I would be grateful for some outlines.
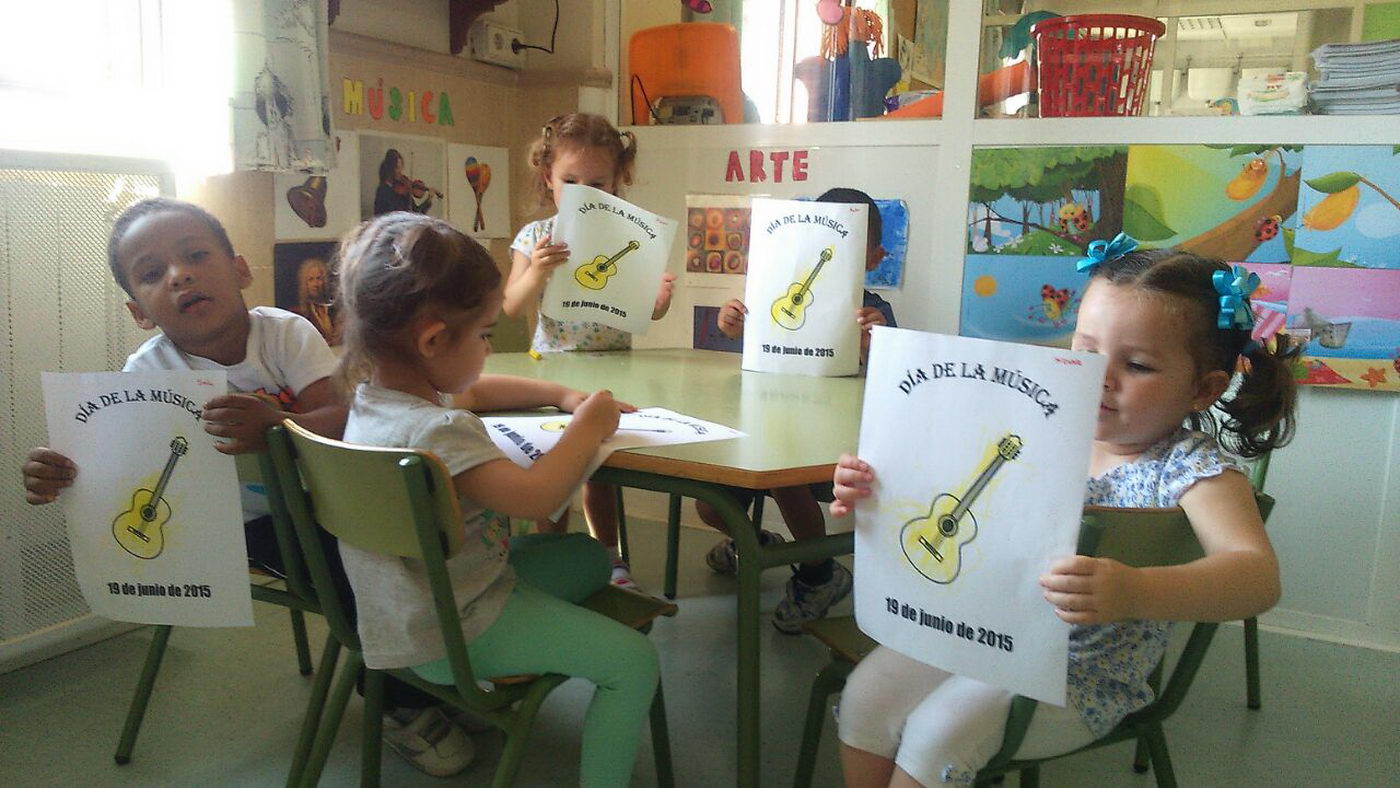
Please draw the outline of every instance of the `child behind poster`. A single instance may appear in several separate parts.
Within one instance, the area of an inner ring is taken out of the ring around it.
[[[108,239],[108,262],[114,279],[128,295],[127,307],[141,328],[161,330],[130,355],[122,370],[225,370],[231,393],[211,397],[202,412],[206,432],[219,440],[218,450],[232,455],[263,450],[265,429],[287,417],[320,434],[339,438],[348,412],[330,382],[338,361],[311,322],[276,307],[247,307],[242,291],[253,281],[246,259],[235,253],[226,230],[217,218],[195,204],[157,197],[136,203],[118,217]],[[435,699],[393,679],[386,684],[385,740],[417,769],[441,775],[459,772],[471,762],[473,744],[464,732],[441,714]],[[22,470],[28,503],[49,504],[71,485],[79,470],[69,458],[43,446],[32,449]],[[242,492],[249,565],[276,574],[283,568],[264,493],[249,484]]]
[[[637,153],[635,136],[630,132],[618,132],[605,117],[577,113],[555,117],[547,122],[531,146],[529,157],[533,185],[541,206],[554,207],[564,184],[583,184],[616,195],[631,182]],[[512,266],[504,293],[503,312],[514,317],[533,311],[537,318],[531,352],[628,350],[631,346],[631,334],[615,328],[592,322],[554,320],[539,311],[545,285],[558,267],[568,262],[571,251],[563,244],[553,243],[554,216],[525,225],[512,243]],[[584,488],[584,512],[593,535],[616,554],[617,548],[617,492],[614,486],[588,482]],[[652,320],[660,320],[669,311],[675,274],[665,272],[652,312]],[[635,588],[628,566],[615,554],[613,577],[617,585]],[[567,527],[567,515],[558,523],[541,521],[541,530],[562,531]]]
[[[1149,704],[1155,696],[1146,679],[1165,654],[1172,620],[1208,621],[1247,618],[1268,609],[1279,599],[1279,569],[1245,475],[1221,445],[1243,458],[1256,457],[1287,443],[1293,432],[1296,388],[1289,364],[1297,352],[1283,336],[1272,350],[1251,340],[1250,282],[1223,263],[1174,250],[1119,253],[1092,249],[1079,267],[1093,273],[1079,312],[1072,348],[1107,355],[1107,369],[1091,458],[1086,504],[1119,507],[1182,507],[1207,554],[1203,559],[1177,567],[1131,568],[1110,559],[1076,556],[1054,560],[1040,580],[1045,598],[1071,627],[1067,707],[1040,704],[1017,758],[1035,758],[1067,753],[1103,736],[1130,713]],[[860,663],[845,687],[839,717],[843,769],[849,786],[951,783],[967,786],[1000,746],[1012,693],[978,681],[947,673],[880,646]],[[832,514],[843,516],[870,493],[875,471],[856,457],[843,456],[837,466]],[[1224,396],[1237,365],[1244,369],[1238,389]],[[1136,246],[1125,237],[1106,249]]]
[[[786,586],[785,596],[775,608],[773,623],[781,632],[799,634],[804,623],[824,617],[831,607],[849,594],[854,584],[849,569],[828,558],[797,564]],[[773,489],[769,493],[774,499],[789,530],[797,541],[825,537],[826,523],[811,486],[800,485]],[[839,187],[827,190],[817,198],[818,202],[868,205],[866,272],[876,269],[887,253],[881,244],[883,222],[875,202],[865,191]],[[878,294],[865,289],[862,304],[854,316],[860,328],[862,362],[868,352],[871,328],[876,325],[897,327],[892,306]],[[722,306],[717,319],[719,330],[730,339],[742,338],[747,309],[740,299],[731,299]],[[733,538],[725,538],[707,553],[706,562],[714,572],[733,575],[737,572],[737,558]],[[719,531],[727,532],[723,519],[710,504],[696,500],[696,510],[703,522]],[[755,492],[734,487],[731,491],[744,507],[750,506]],[[784,541],[781,534],[761,529],[759,537],[763,545]]]

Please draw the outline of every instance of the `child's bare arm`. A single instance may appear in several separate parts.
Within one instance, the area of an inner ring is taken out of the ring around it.
[[[565,244],[554,244],[549,236],[542,236],[537,242],[531,253],[527,255],[519,251],[512,251],[512,265],[504,290],[503,310],[507,315],[519,316],[534,308],[553,270],[569,260],[569,250]]]
[[[77,472],[76,466],[69,458],[47,447],[36,447],[29,452],[22,470],[26,502],[35,505],[47,504],[57,499],[62,489],[70,487]]]
[[[600,443],[617,429],[619,410],[609,391],[600,391],[591,395],[579,406],[559,442],[528,468],[522,468],[507,460],[497,460],[480,465],[454,476],[454,486],[461,495],[485,507],[510,516],[539,520],[547,519],[563,504],[586,470]]]
[[[566,412],[573,412],[589,397],[588,393],[548,381],[507,375],[483,375],[465,391],[452,396],[452,406],[477,413],[507,410],[523,410],[551,406]],[[618,401],[618,405],[622,412],[632,412],[636,410],[634,406]]]
[[[1268,539],[1247,479],[1238,472],[1228,471],[1218,476],[1198,481],[1181,497],[1180,505],[1186,512],[1207,556],[1185,565],[1135,569],[1109,559],[1075,556],[1056,561],[1041,581],[1045,596],[1061,619],[1074,624],[1100,623],[1133,618],[1168,620],[1222,621],[1245,618],[1263,612],[1277,602],[1280,592],[1278,563]]]
[[[228,454],[239,454],[265,450],[265,433],[268,428],[287,417],[320,435],[337,439],[343,434],[348,409],[336,393],[329,378],[322,378],[305,387],[297,396],[297,412],[285,412],[271,396],[243,393],[228,394],[212,398],[205,404],[203,415],[206,433],[230,440],[216,445],[218,451]]]
[[[842,517],[852,512],[857,501],[870,495],[874,477],[869,465],[858,458],[844,453],[839,460],[834,473],[833,482],[834,499],[829,507],[831,514],[836,517]]]
[[[652,320],[660,320],[668,313],[672,300],[676,275],[665,271],[654,305]]]

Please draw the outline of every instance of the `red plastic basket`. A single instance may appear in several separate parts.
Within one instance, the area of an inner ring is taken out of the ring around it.
[[[1144,95],[1147,91],[1155,41],[1165,33],[1165,24],[1155,19],[1141,16],[1103,14],[1063,16],[1040,21],[1032,27],[1038,71],[1039,110],[1042,117],[1090,116],[1135,116],[1141,114]]]

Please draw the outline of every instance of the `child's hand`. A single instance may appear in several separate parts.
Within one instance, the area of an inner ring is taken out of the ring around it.
[[[676,274],[664,271],[659,291],[655,301],[652,320],[659,320],[667,314],[672,300]]]
[[[717,325],[722,334],[733,340],[739,339],[743,333],[745,317],[748,311],[744,304],[738,299],[731,299],[721,307],[717,320]]]
[[[227,454],[239,454],[260,451],[266,448],[265,439],[266,430],[286,417],[286,413],[271,404],[268,400],[253,394],[238,393],[214,397],[205,404],[203,415],[205,422],[205,430],[208,434],[230,440],[217,442],[215,447],[219,452]]]
[[[887,325],[884,314],[878,308],[862,306],[856,310],[856,319],[861,331],[860,341],[862,357],[868,354],[872,327],[876,325]]]
[[[1137,593],[1136,579],[1139,571],[1112,559],[1076,555],[1056,560],[1040,579],[1044,598],[1054,606],[1056,616],[1070,624],[1098,624],[1133,618]]]
[[[583,429],[596,431],[599,442],[615,433],[618,425],[620,412],[618,403],[614,400],[610,391],[600,390],[588,396],[574,411],[574,417],[566,430]]]
[[[70,486],[77,473],[76,465],[67,457],[46,447],[36,447],[30,451],[22,468],[22,475],[26,492],[25,499],[29,504],[38,505],[49,503],[57,499],[61,490]]]
[[[554,244],[551,237],[547,235],[538,239],[530,256],[530,271],[545,279],[559,266],[567,262],[569,258],[569,249],[565,243]]]
[[[557,406],[561,411],[573,413],[589,398],[590,394],[578,390],[567,389]],[[636,406],[622,401],[614,400],[621,413],[631,413],[637,410]]]
[[[855,504],[859,499],[869,497],[874,476],[868,464],[856,457],[842,454],[834,473],[833,482],[834,499],[828,507],[834,517],[842,517],[852,512]]]

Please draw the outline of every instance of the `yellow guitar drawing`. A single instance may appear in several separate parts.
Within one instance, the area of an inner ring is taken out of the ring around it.
[[[961,499],[951,493],[942,493],[933,499],[928,516],[910,520],[901,528],[900,539],[905,556],[918,572],[938,584],[950,584],[960,573],[962,547],[974,539],[977,533],[977,523],[969,508],[1003,464],[1016,458],[1023,446],[1021,438],[1012,433],[999,440],[995,454]]]
[[[626,246],[616,254],[609,257],[602,255],[596,256],[593,261],[580,266],[575,272],[575,279],[583,287],[594,290],[600,290],[606,287],[609,278],[613,276],[617,270],[616,262],[629,252],[640,248],[640,244],[636,241],[629,241]]]
[[[112,523],[113,534],[120,546],[134,557],[145,559],[155,559],[162,551],[164,545],[162,527],[170,520],[171,508],[162,496],[179,458],[187,452],[188,444],[183,436],[172,439],[170,446],[171,453],[154,489],[139,488],[134,491],[131,501],[131,507],[117,516]]]
[[[822,251],[817,265],[804,281],[790,285],[786,293],[774,301],[771,310],[772,317],[779,326],[788,330],[798,330],[805,322],[805,310],[812,300],[810,289],[812,283],[825,263],[834,256],[834,247],[829,246]]]

